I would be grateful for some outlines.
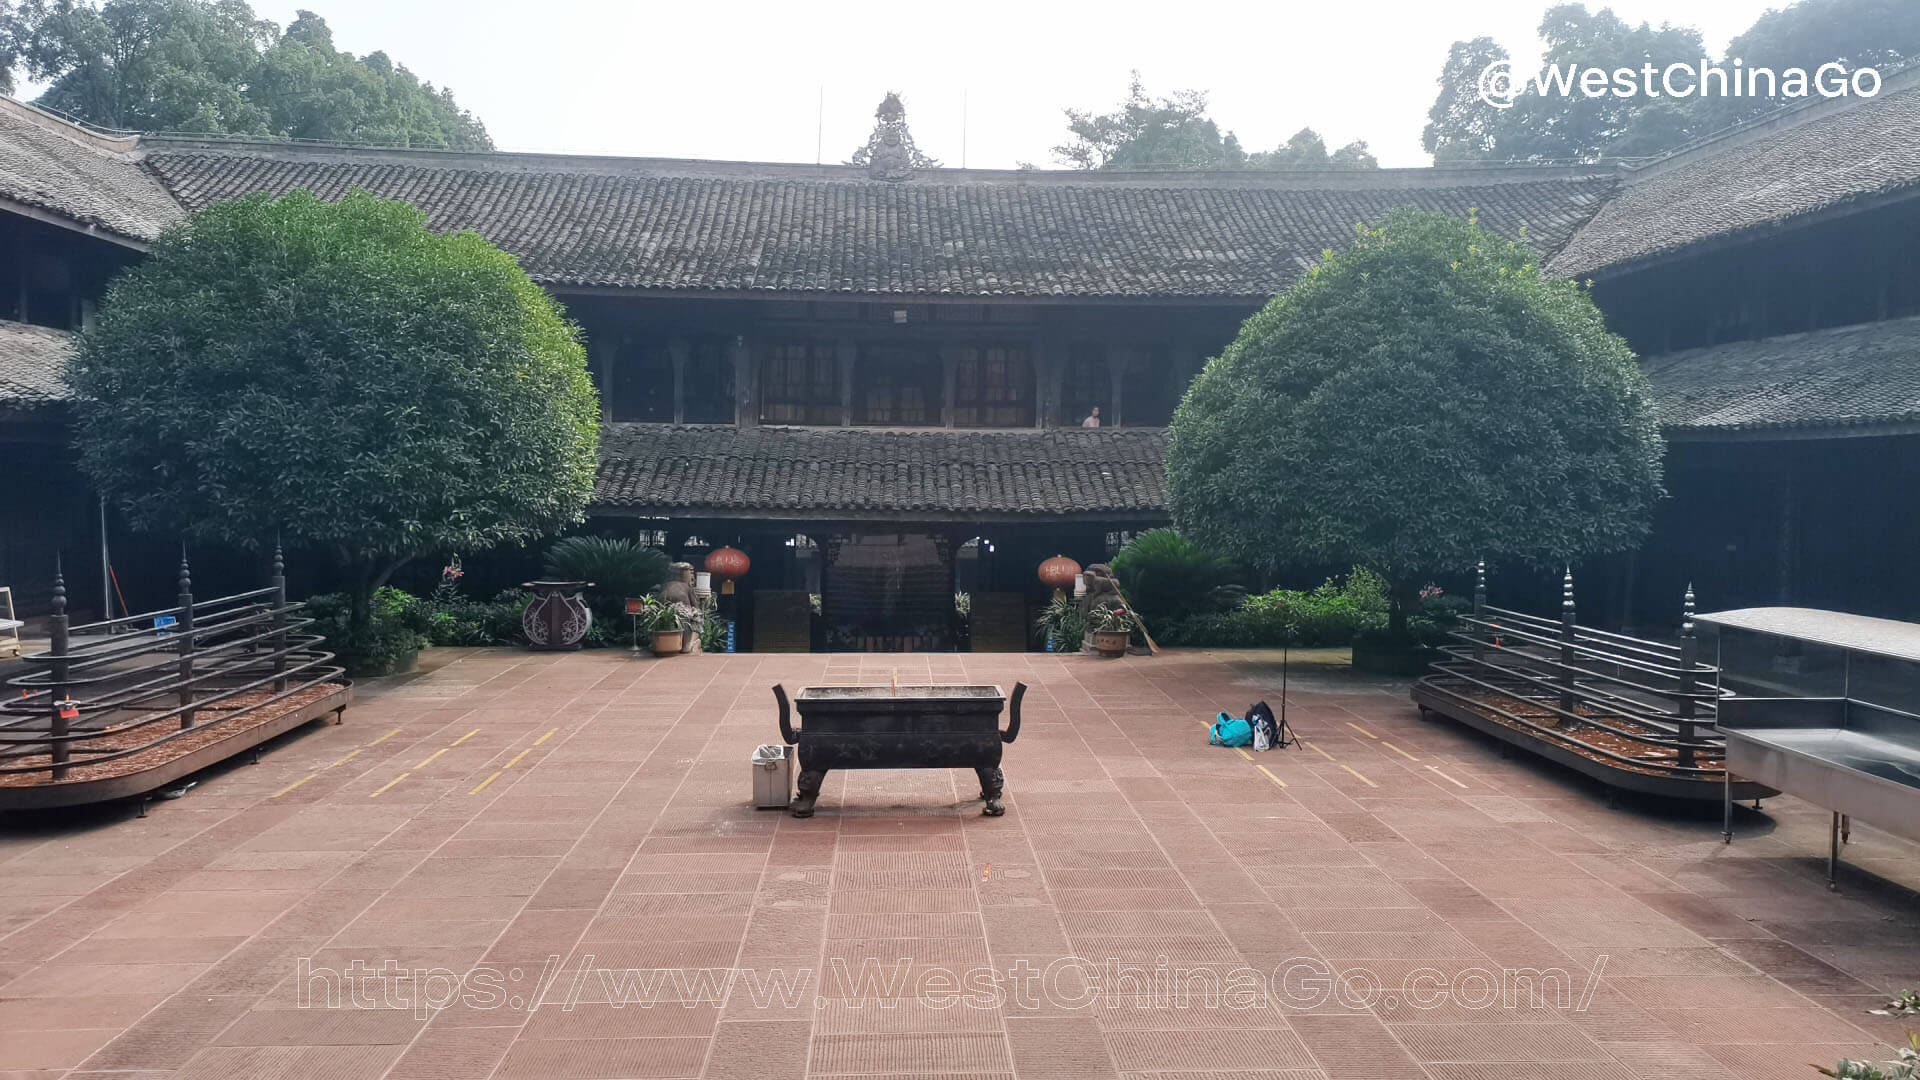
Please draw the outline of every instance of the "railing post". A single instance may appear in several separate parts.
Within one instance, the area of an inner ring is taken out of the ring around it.
[[[67,739],[70,733],[70,714],[73,710],[70,699],[69,623],[66,592],[60,556],[56,552],[56,566],[52,591],[52,611],[49,621],[50,648],[49,653],[50,682],[48,694],[50,713],[49,731],[50,735],[49,758],[52,764],[51,777],[55,782],[65,778],[70,754]]]
[[[1574,664],[1576,657],[1575,650],[1576,614],[1573,581],[1569,565],[1563,575],[1563,595],[1562,599],[1560,661],[1562,668],[1562,691],[1560,697],[1560,707],[1569,712],[1573,710],[1575,703],[1575,683]]]
[[[194,699],[191,681],[193,677],[195,640],[193,602],[190,571],[186,547],[183,542],[181,563],[179,570],[177,603],[180,610],[176,622],[176,635],[178,639],[178,676],[180,680],[179,703],[183,710],[180,715],[180,728],[185,729],[193,726],[194,711],[189,707]]]
[[[1474,651],[1476,658],[1484,657],[1486,650],[1486,640],[1491,634],[1483,624],[1486,605],[1486,565],[1483,557],[1476,562],[1472,607],[1472,616],[1476,621],[1474,629]]]
[[[288,639],[285,610],[287,606],[287,593],[283,550],[277,537],[271,576],[274,633],[273,642],[274,657],[273,670],[276,676],[274,687],[276,693],[284,692],[287,687],[287,680],[284,676],[287,666],[286,652]]]
[[[1683,600],[1683,619],[1680,630],[1678,691],[1680,696],[1677,706],[1680,747],[1679,752],[1679,764],[1683,767],[1694,767],[1696,763],[1694,745],[1697,738],[1696,705],[1693,697],[1697,687],[1696,667],[1698,658],[1698,642],[1695,629],[1695,595],[1690,582],[1686,588]]]

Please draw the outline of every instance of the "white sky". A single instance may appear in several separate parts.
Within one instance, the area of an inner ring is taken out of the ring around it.
[[[817,118],[824,116],[823,160],[839,162],[866,139],[875,105],[888,88],[902,92],[917,144],[947,165],[961,165],[964,101],[965,163],[976,168],[1053,163],[1048,149],[1064,138],[1063,106],[1106,108],[1121,99],[1130,68],[1141,69],[1150,94],[1188,87],[1209,91],[1212,115],[1252,150],[1271,148],[1304,125],[1316,128],[1332,147],[1365,138],[1384,165],[1425,165],[1420,134],[1450,42],[1488,33],[1514,51],[1517,69],[1538,56],[1535,29],[1550,0],[1308,0],[1058,3],[995,0],[701,4],[599,0],[309,0],[304,4],[255,1],[257,12],[285,26],[300,5],[316,9],[333,27],[337,46],[360,54],[380,48],[423,78],[447,87],[484,121],[500,149],[776,161],[815,161]],[[1715,56],[1773,0],[1615,0],[1610,6],[1625,19],[1697,26]]]

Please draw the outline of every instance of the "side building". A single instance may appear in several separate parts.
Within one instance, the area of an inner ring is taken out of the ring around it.
[[[1614,621],[1671,623],[1676,598],[1690,580],[1711,607],[1797,604],[1914,621],[1920,613],[1920,507],[1910,495],[1920,486],[1920,68],[1889,76],[1878,98],[1806,104],[1623,175],[1619,189],[1548,265],[1551,271],[1593,281],[1593,295],[1639,354],[1654,384],[1668,447],[1666,499],[1651,538],[1636,557],[1614,567]]]

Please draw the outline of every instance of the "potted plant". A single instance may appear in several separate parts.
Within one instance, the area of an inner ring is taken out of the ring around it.
[[[1090,611],[1088,619],[1088,628],[1091,632],[1093,647],[1100,656],[1112,658],[1125,655],[1133,631],[1137,624],[1137,619],[1130,609],[1120,604],[1103,604]]]
[[[667,656],[679,654],[683,650],[686,627],[679,611],[670,603],[649,597],[637,619],[639,631],[650,635],[650,649],[657,656]]]
[[[1069,597],[1055,596],[1035,620],[1035,626],[1041,637],[1047,652],[1077,652],[1081,647],[1086,629],[1081,615],[1074,601]]]

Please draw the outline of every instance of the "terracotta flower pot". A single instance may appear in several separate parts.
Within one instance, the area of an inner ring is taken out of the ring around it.
[[[1128,647],[1130,635],[1127,631],[1095,631],[1092,635],[1094,648],[1099,655],[1110,658],[1124,656]]]
[[[682,650],[685,631],[676,629],[676,630],[653,631],[651,637],[651,650],[658,656],[667,656],[679,654]]]

